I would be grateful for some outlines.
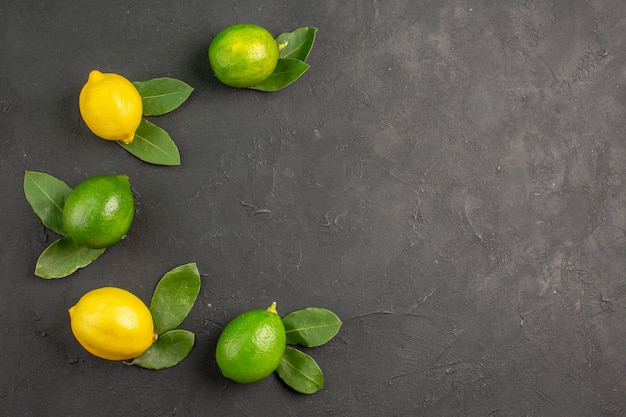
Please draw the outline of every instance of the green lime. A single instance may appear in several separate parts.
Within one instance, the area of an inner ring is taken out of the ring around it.
[[[134,215],[134,201],[128,177],[124,175],[112,175],[108,176],[95,176],[87,179],[81,183],[70,193],[63,207],[63,219],[65,232],[77,245],[90,248],[106,248],[116,243],[125,236],[131,225]]]
[[[215,74],[220,81],[232,87],[245,88],[258,84],[267,79],[273,72],[277,64],[279,55],[278,46],[272,35],[265,29],[259,26],[251,24],[238,24],[228,27],[217,34],[210,44],[208,52],[210,64]]]
[[[224,376],[241,383],[250,383],[258,381],[270,375],[278,366],[284,353],[286,345],[286,335],[282,321],[276,310],[276,303],[274,303],[266,310],[251,310],[243,313],[236,317],[224,328],[217,342],[216,355],[217,363]]]

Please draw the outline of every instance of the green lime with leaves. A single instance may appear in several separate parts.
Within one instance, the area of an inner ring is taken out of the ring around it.
[[[269,31],[259,26],[252,24],[236,24],[225,29],[217,34],[210,44],[208,52],[210,64],[217,78],[226,85],[238,88],[248,88],[265,81],[273,72],[277,65],[279,56],[279,49],[276,41]]]
[[[109,247],[121,240],[129,230],[134,216],[134,200],[128,176],[122,175],[102,175],[88,178],[78,185],[68,196],[63,207],[63,224],[66,236],[70,238],[78,246],[94,249],[105,248]]]
[[[217,363],[224,376],[240,383],[250,383],[262,380],[274,372],[280,363],[286,348],[286,339],[285,328],[277,311],[275,301],[267,310],[251,310],[243,313],[236,317],[224,328],[217,342],[216,355]]]

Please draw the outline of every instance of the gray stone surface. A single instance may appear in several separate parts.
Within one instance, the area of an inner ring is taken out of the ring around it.
[[[622,0],[384,1],[167,1],[49,2],[8,0],[0,4],[0,171],[4,180],[0,293],[0,409],[9,416],[489,416],[625,416],[626,330],[626,139],[626,4]],[[67,310],[85,291],[110,284],[128,289],[148,302],[157,280],[172,267],[196,261],[203,279],[199,300],[182,327],[196,332],[196,345],[189,357],[175,368],[156,372],[97,359],[82,349],[71,335]],[[46,281],[32,275],[37,257],[57,236],[43,227],[22,196],[24,170],[44,171],[74,185],[92,174],[126,173],[137,197],[137,215],[127,238],[91,265],[66,279]],[[231,384],[220,375],[212,355],[221,328],[240,311],[264,307],[276,299],[281,314],[311,306],[330,308],[344,320],[340,334],[329,344],[309,351],[326,374],[325,389],[310,397],[293,393],[274,376],[254,385]],[[168,131],[181,151],[181,167],[158,167],[142,163],[116,145],[93,137],[80,118],[76,99],[89,71],[94,68],[141,80],[165,76],[179,78],[196,88],[190,99],[176,112],[152,120]],[[243,22],[260,24],[276,35],[305,25],[320,28],[307,73],[288,89],[272,94],[226,88],[211,73],[205,50],[222,27]]]

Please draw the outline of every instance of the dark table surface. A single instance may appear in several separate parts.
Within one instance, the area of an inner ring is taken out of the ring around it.
[[[623,0],[387,1],[58,1],[8,0],[0,4],[0,167],[3,180],[0,310],[0,410],[8,416],[626,416],[626,65],[626,4]],[[80,347],[71,334],[67,310],[86,290],[111,285],[126,288],[148,302],[158,279],[173,267],[195,261],[203,277],[199,299],[183,326],[196,334],[196,347],[182,363],[168,370],[152,371],[95,358]],[[44,171],[74,186],[91,175],[123,173],[131,178],[138,211],[128,236],[87,267],[65,279],[43,280],[33,274],[38,255],[58,236],[44,228],[23,197],[24,170]],[[325,389],[311,396],[296,394],[274,376],[254,385],[238,385],[222,377],[214,360],[215,344],[223,325],[243,310],[265,307],[275,300],[283,314],[306,307],[325,307],[337,313],[344,323],[336,339],[310,352],[325,372]],[[160,167],[141,162],[114,144],[97,139],[81,121],[77,96],[91,69],[119,73],[134,81],[173,76],[196,88],[183,107],[158,119],[180,148],[180,167]],[[277,34],[308,25],[319,28],[308,71],[298,82],[275,94],[233,89],[219,83],[210,70],[206,53],[211,40],[223,27],[241,22],[256,23]]]

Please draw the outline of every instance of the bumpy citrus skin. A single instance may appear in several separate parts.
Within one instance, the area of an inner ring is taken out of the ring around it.
[[[266,310],[250,310],[239,315],[226,326],[219,337],[216,350],[216,360],[224,376],[240,383],[250,383],[258,381],[267,377],[277,368],[284,353],[286,342],[285,330],[281,319],[275,310],[275,303]]]
[[[134,139],[134,135],[141,121],[143,109],[141,96],[132,83],[123,76],[113,73],[103,73],[97,70],[92,70],[89,75],[88,80],[81,90],[79,97],[79,109],[84,121],[94,134],[106,140],[119,140],[125,143],[130,143]]]
[[[68,310],[70,316],[72,332],[79,343],[90,353],[101,358],[111,360],[123,360],[135,358],[149,348],[156,339],[152,318],[149,310],[139,298],[125,290],[113,287],[103,287],[89,292],[82,296],[76,304]]]
[[[63,219],[65,232],[77,245],[95,249],[108,247],[120,241],[126,234],[131,226],[134,215],[134,199],[131,191],[128,177],[124,175],[92,176],[75,187],[66,200],[63,209]]]
[[[251,24],[239,24],[228,27],[217,34],[210,44],[208,53],[210,64],[215,74],[220,81],[229,86],[239,88],[247,88],[260,83],[268,78],[272,73],[277,65],[279,54],[278,47],[274,38],[267,30],[259,26]]]

